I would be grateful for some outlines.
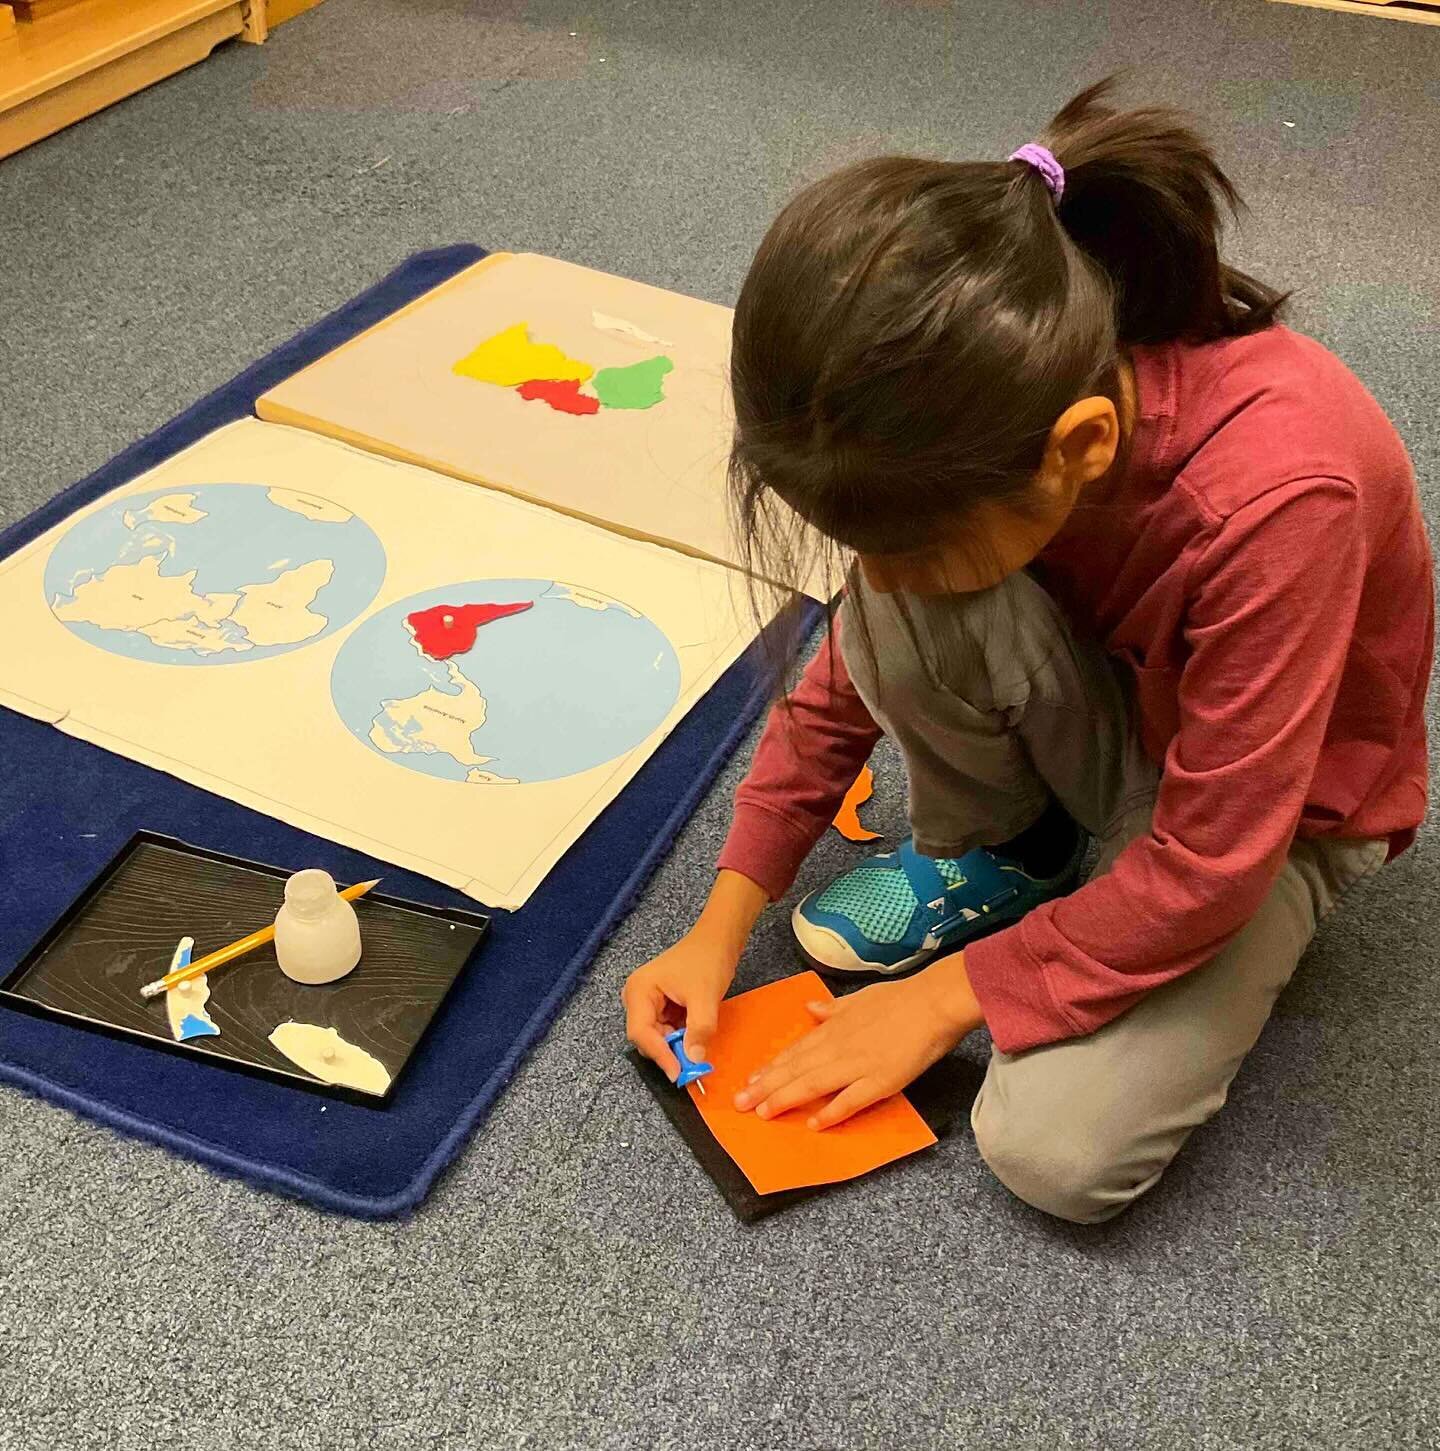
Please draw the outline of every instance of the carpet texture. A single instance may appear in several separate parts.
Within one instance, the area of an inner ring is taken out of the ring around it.
[[[742,1448],[1420,1448],[1440,1440],[1434,1371],[1440,1079],[1440,845],[1433,831],[1328,922],[1216,1123],[1197,1134],[1155,1194],[1099,1230],[1056,1225],[1015,1202],[990,1177],[962,1132],[904,1170],[742,1228],[623,1059],[615,995],[628,969],[668,943],[698,908],[725,825],[738,759],[489,1122],[413,1221],[379,1226],[335,1219],[246,1189],[7,1090],[0,1102],[0,1449],[101,1448]],[[238,47],[0,166],[0,490],[7,519],[35,506],[421,248],[488,236],[729,303],[769,217],[798,181],[884,148],[995,157],[1026,141],[1067,94],[1108,69],[1134,67],[1131,92],[1199,109],[1255,212],[1231,251],[1238,263],[1296,291],[1295,322],[1338,350],[1375,391],[1407,438],[1440,525],[1440,254],[1433,245],[1440,30],[1250,0],[731,0],[326,0],[258,49]],[[778,911],[746,960],[741,987],[794,970]],[[892,834],[901,826],[902,786],[883,752],[872,819]],[[835,838],[805,868],[804,889],[855,857]]]

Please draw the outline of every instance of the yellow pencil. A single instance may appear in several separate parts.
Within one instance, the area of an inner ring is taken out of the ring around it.
[[[186,981],[193,979],[248,953],[270,942],[275,936],[274,923],[201,958],[178,970],[173,971],[141,988],[141,996],[147,998],[155,997]],[[347,887],[338,894],[342,899],[352,902],[363,896],[379,884],[378,879]]]

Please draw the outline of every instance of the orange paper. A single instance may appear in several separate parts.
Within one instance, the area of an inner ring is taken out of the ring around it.
[[[858,808],[870,800],[874,793],[874,777],[872,769],[866,764],[862,769],[846,795],[833,823],[838,832],[849,841],[861,843],[877,840],[881,834],[865,828],[858,816]]]
[[[840,1125],[819,1131],[806,1127],[817,1105],[804,1105],[769,1121],[735,1109],[732,1102],[750,1075],[817,1025],[805,1004],[834,997],[816,972],[805,972],[726,1000],[720,1007],[718,1027],[706,1050],[715,1071],[704,1078],[705,1094],[693,1083],[686,1090],[712,1133],[759,1194],[848,1180],[934,1144],[937,1137],[902,1093],[874,1105]]]

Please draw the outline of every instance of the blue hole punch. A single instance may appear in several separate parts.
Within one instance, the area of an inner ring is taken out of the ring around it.
[[[665,1042],[670,1046],[680,1065],[680,1072],[675,1082],[676,1087],[682,1088],[693,1082],[698,1083],[702,1094],[706,1091],[700,1080],[715,1070],[710,1062],[695,1062],[688,1058],[683,1048],[684,1030],[678,1029],[666,1035]]]

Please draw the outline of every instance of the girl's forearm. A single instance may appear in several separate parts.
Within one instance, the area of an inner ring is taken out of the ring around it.
[[[712,939],[716,945],[738,960],[759,917],[770,901],[766,890],[742,873],[722,868],[717,874],[716,880],[694,930]]]
[[[748,773],[736,792],[734,821],[719,859],[719,866],[758,881],[776,901],[787,892],[805,856],[824,833],[880,737],[881,730],[866,707],[846,669],[840,643],[841,627],[837,616],[831,639],[822,644],[787,699],[773,708]]]

